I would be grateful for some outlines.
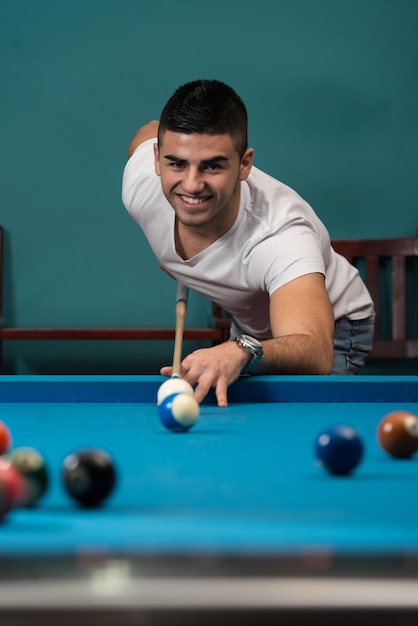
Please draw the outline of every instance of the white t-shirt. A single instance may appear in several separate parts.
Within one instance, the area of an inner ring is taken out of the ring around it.
[[[154,253],[160,262],[174,278],[218,304],[232,315],[233,321],[232,336],[244,332],[261,339],[272,338],[269,317],[269,298],[275,290],[292,280],[306,274],[316,272],[323,273],[335,318],[364,319],[373,314],[372,300],[357,270],[331,248],[329,234],[310,206],[292,189],[254,167],[246,181],[241,182],[240,208],[235,224],[224,235],[203,251],[188,260],[183,260],[176,252],[174,238],[175,213],[163,194],[160,181],[154,170],[153,145],[157,139],[150,139],[139,146],[126,165],[123,176],[122,197],[125,207],[144,232]]]

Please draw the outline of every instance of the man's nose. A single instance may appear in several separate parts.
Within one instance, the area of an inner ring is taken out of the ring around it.
[[[196,168],[188,168],[185,173],[183,181],[183,185],[184,191],[194,195],[202,191],[205,187],[205,183],[202,176],[200,171]]]

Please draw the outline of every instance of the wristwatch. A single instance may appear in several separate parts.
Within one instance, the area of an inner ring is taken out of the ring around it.
[[[251,372],[263,358],[263,348],[261,343],[256,339],[250,336],[245,334],[241,334],[236,337],[234,341],[235,341],[242,347],[248,351],[251,355],[251,359],[247,366],[242,370],[242,374],[247,374]]]

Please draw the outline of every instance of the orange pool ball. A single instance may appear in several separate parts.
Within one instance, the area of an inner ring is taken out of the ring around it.
[[[12,437],[9,429],[4,422],[0,421],[0,455],[7,453],[10,449],[12,444]]]
[[[413,455],[418,449],[418,417],[412,413],[406,410],[398,410],[390,413],[385,416],[378,425],[377,434],[377,438],[380,445],[387,453],[396,458],[407,458]]]

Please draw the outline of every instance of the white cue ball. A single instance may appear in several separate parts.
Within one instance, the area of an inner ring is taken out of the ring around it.
[[[167,380],[159,387],[157,395],[157,405],[161,404],[165,398],[176,393],[185,393],[189,395],[193,396],[193,389],[191,385],[185,380],[177,377],[174,377]]]

